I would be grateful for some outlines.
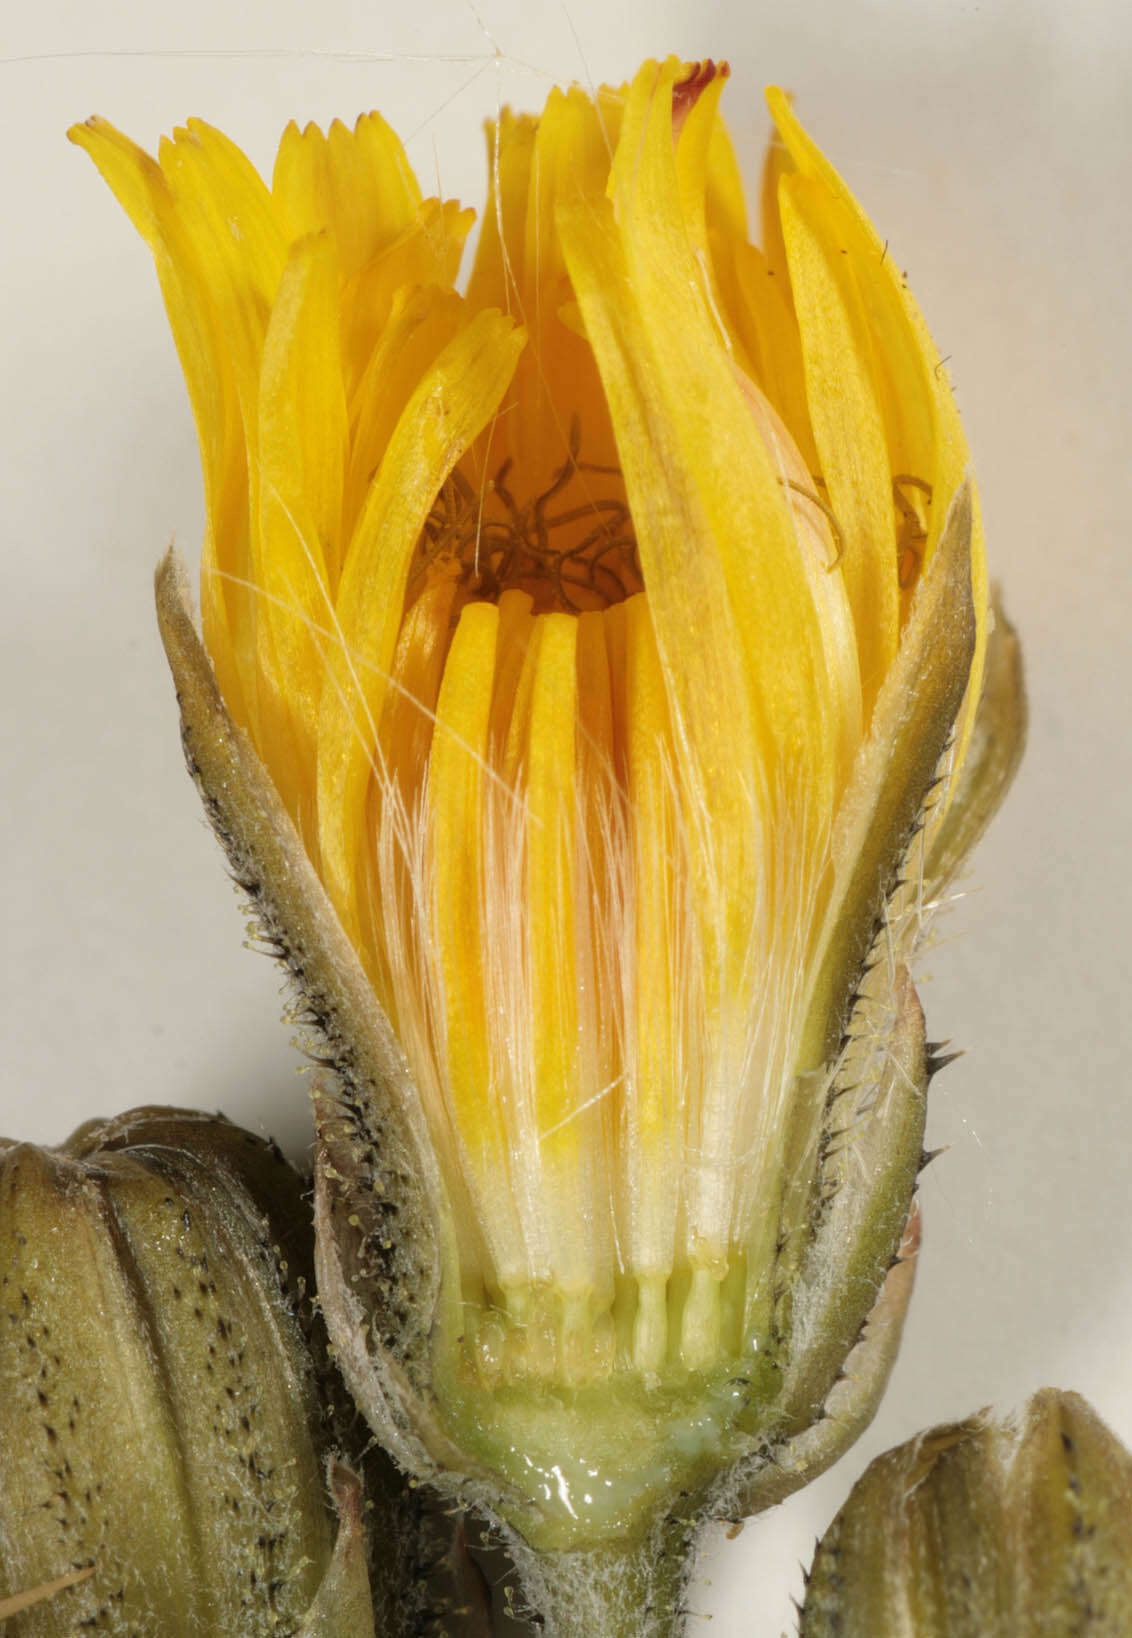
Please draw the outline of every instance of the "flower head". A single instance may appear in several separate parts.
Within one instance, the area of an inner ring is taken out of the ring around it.
[[[237,860],[308,989],[349,1082],[365,1024],[351,962],[365,972],[371,1017],[390,1024],[400,1052],[380,1051],[381,1143],[398,1130],[427,1191],[438,1285],[419,1257],[413,1299],[427,1313],[386,1329],[394,1353],[423,1349],[447,1437],[571,1529],[580,1512],[617,1525],[639,1506],[633,1486],[594,1499],[531,1422],[549,1384],[593,1433],[602,1486],[632,1428],[708,1405],[686,1466],[702,1477],[723,1428],[775,1396],[788,1373],[795,1275],[812,1258],[851,1003],[900,861],[932,790],[937,831],[970,740],[989,624],[982,545],[965,444],[942,367],[891,257],[777,91],[769,99],[780,136],[768,161],[761,251],[751,243],[739,169],[717,110],[727,70],[666,61],[617,90],[553,92],[539,119],[502,114],[490,134],[491,196],[465,294],[453,286],[469,215],[421,194],[398,140],[380,118],[284,134],[270,188],[221,134],[194,121],[151,159],[100,120],[75,130],[154,251],[198,421],[209,513],[201,591],[205,640],[226,709],[248,735],[302,843],[269,869],[260,819],[232,805],[233,740],[223,780],[193,724],[208,687],[179,680],[191,755]],[[865,1056],[900,1016],[916,1081],[924,1059],[913,998],[897,971],[913,915],[890,911],[892,957]],[[333,959],[289,896],[312,868],[347,939]],[[850,1344],[898,1241],[916,1166],[900,1182]],[[191,637],[166,609],[167,644],[190,667]],[[755,1360],[758,1385],[732,1390],[736,1360]],[[682,1459],[642,1455],[669,1479]]]

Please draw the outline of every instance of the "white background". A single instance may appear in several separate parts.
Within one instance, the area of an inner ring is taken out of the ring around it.
[[[990,1402],[1009,1408],[1043,1382],[1079,1387],[1132,1443],[1130,1009],[1128,991],[1132,540],[1129,528],[1132,23],[1116,1],[964,4],[902,0],[676,3],[569,0],[569,6],[483,2],[482,26],[464,0],[165,5],[139,0],[17,6],[2,0],[0,38],[0,513],[4,543],[0,654],[6,1015],[1,1130],[55,1142],[82,1118],[148,1101],[214,1106],[302,1151],[306,1093],[278,1015],[277,971],[241,948],[240,912],[181,765],[173,701],[151,614],[150,569],[171,536],[194,555],[202,525],[196,445],[149,257],[64,127],[98,110],[148,146],[189,113],[217,122],[266,167],[284,122],[381,109],[404,135],[422,180],[475,204],[482,199],[481,119],[503,101],[535,108],[553,79],[624,79],[646,54],[728,57],[734,71],[724,106],[753,187],[766,131],[761,85],[783,82],[901,260],[950,366],[979,470],[994,568],[1026,643],[1034,727],[1024,772],[922,970],[930,1031],[969,1050],[934,1086],[929,1140],[951,1148],[924,1179],[925,1249],[904,1348],[881,1416],[853,1453],[824,1481],[707,1555],[692,1601],[716,1638],[776,1638],[790,1627],[799,1566],[868,1457],[926,1425]]]

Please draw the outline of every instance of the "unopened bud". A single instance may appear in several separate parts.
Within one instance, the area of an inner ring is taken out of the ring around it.
[[[373,1630],[357,1480],[336,1465],[330,1479],[343,1520],[335,1550],[335,1508],[326,1484],[331,1435],[309,1342],[310,1306],[304,1297],[311,1233],[300,1179],[271,1145],[220,1119],[174,1110],[140,1109],[111,1122],[90,1122],[58,1149],[0,1142],[0,1614],[22,1638],[80,1631],[182,1635],[303,1633],[316,1638],[366,1638]]]
[[[1088,1631],[1090,1638],[1126,1638],[1132,1626],[1132,1457],[1077,1394],[1046,1389],[1033,1396],[1017,1425],[998,1426],[982,1413],[962,1423],[936,1428],[883,1455],[871,1464],[817,1549],[800,1626],[804,1638],[870,1638],[902,1632],[926,1638],[1063,1638]]]

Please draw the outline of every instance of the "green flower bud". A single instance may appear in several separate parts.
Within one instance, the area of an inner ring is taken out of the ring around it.
[[[358,1480],[337,1463],[326,1478],[334,1432],[322,1398],[311,1341],[309,1212],[300,1180],[273,1146],[221,1119],[176,1110],[139,1109],[110,1122],[90,1122],[58,1149],[0,1143],[0,1618],[10,1615],[13,1638],[40,1638],[83,1630],[191,1638],[287,1633],[306,1638],[365,1638],[373,1632]],[[335,1503],[342,1517],[336,1552]]]
[[[984,1414],[927,1432],[873,1461],[819,1545],[810,1574],[801,1625],[802,1638],[875,1638],[882,1634],[909,1633],[918,1638],[1067,1638],[1087,1632],[1091,1638],[1127,1638],[1132,1624],[1132,1458],[1079,1395],[1045,1388],[1032,1398],[1017,1425],[998,1426]]]

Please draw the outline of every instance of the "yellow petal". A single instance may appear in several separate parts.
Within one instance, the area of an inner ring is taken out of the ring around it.
[[[807,471],[817,473],[819,463],[810,426],[798,332],[786,277],[776,277],[763,252],[747,242],[715,236],[712,241],[712,261],[718,295],[740,364],[753,379],[788,428]]]
[[[159,151],[161,167],[181,227],[207,292],[220,346],[235,385],[247,464],[247,503],[249,520],[258,514],[260,477],[258,448],[260,374],[268,321],[286,264],[287,247],[267,189],[245,156],[226,137],[200,121],[190,121],[187,128],[162,141]],[[229,568],[220,549],[219,530],[217,560],[222,573]],[[253,607],[253,631],[259,610]],[[239,436],[234,426],[228,435]]]
[[[683,86],[678,82],[673,91],[676,168],[681,210],[694,255],[706,266],[708,251],[708,195],[709,174],[713,182],[712,215],[722,214],[728,230],[746,236],[745,208],[735,162],[718,113],[719,101],[727,79],[727,70],[716,70],[714,64],[696,65]]]
[[[574,934],[575,884],[576,754],[576,618],[555,612],[541,618],[527,729],[525,796],[527,807],[527,906],[530,930],[530,1005],[535,1028],[533,1083],[545,1165],[560,1168],[577,1163],[580,1133],[575,1121],[577,1089],[577,959]]]
[[[517,732],[512,736],[512,722],[524,720],[524,712],[517,709],[516,703],[523,685],[526,652],[534,631],[531,595],[513,587],[502,594],[499,601],[500,625],[491,730],[492,765],[502,772],[504,783],[513,784],[517,776],[521,754],[521,745]]]
[[[657,360],[652,349],[655,334],[638,305],[610,206],[599,201],[560,216],[573,282],[609,401],[642,566],[676,710],[709,801],[727,833],[734,834],[738,821],[740,769],[758,766],[760,748],[754,723],[755,709],[742,650],[738,617],[728,592],[726,553],[712,528],[717,474],[703,448],[710,428],[688,426],[693,417],[706,422],[694,380],[687,405],[674,405],[664,390],[675,371],[671,360]],[[715,405],[725,443],[745,414],[735,383],[725,375]],[[685,458],[686,443],[695,451],[691,460]]]
[[[339,269],[336,247],[325,234],[302,240],[293,251],[271,316],[262,365],[261,449],[265,484],[270,480],[275,499],[309,523],[311,557],[321,580],[337,584],[347,423],[338,316]],[[261,572],[276,551],[264,541]]]
[[[396,426],[413,393],[444,348],[455,338],[466,319],[466,306],[456,294],[432,287],[421,290],[406,289],[394,304],[356,395],[357,410],[350,443],[342,522],[344,540],[350,541]]]
[[[658,643],[677,717],[710,818],[710,831],[743,848],[760,767],[771,784],[804,787],[819,806],[833,778],[832,725],[820,633],[782,489],[709,313],[681,222],[671,138],[671,87],[677,68],[646,69],[635,83],[610,184],[614,209],[595,199],[559,214],[567,260],[612,413]],[[732,874],[729,896],[739,929],[756,886],[753,857]]]
[[[386,245],[347,282],[343,291],[343,347],[347,363],[348,391],[353,407],[364,397],[365,387],[357,388],[382,337],[398,295],[413,286],[452,286],[458,271],[466,236],[475,215],[452,202],[429,201],[422,206],[419,219]]]
[[[825,236],[851,259],[874,336],[885,391],[886,425],[895,453],[907,462],[907,469],[934,477],[933,451],[939,402],[945,394],[931,377],[938,355],[898,269],[850,191],[801,126],[783,93],[773,87],[767,94],[768,106],[795,169],[817,184],[812,210],[824,214]],[[942,525],[933,518],[934,532],[937,538]]]
[[[867,715],[894,657],[899,637],[900,595],[891,480],[883,414],[875,383],[876,366],[866,316],[855,284],[852,262],[825,230],[822,193],[807,177],[784,177],[780,190],[783,229],[804,360],[808,401],[821,475],[841,532],[841,567],[853,609]]]
[[[104,119],[94,118],[69,130],[69,138],[88,153],[152,253],[193,410],[201,454],[207,520],[202,569],[202,617],[223,693],[237,721],[255,730],[254,619],[245,446],[239,401],[208,273],[158,163]]]
[[[754,384],[737,372],[739,383],[752,418],[772,456],[791,517],[798,558],[803,567],[818,621],[829,689],[836,758],[834,793],[841,789],[858,746],[862,730],[861,682],[857,639],[842,570],[843,538],[820,492],[820,483],[806,468],[784,424]]]
[[[317,786],[322,866],[329,890],[352,937],[358,933],[357,880],[366,786],[371,771],[375,737],[397,636],[411,559],[430,509],[450,471],[495,412],[509,381],[525,337],[497,312],[479,313],[448,345],[418,385],[398,422],[350,545],[339,588],[338,629],[330,655],[320,714]]]
[[[493,604],[471,603],[462,611],[450,649],[439,694],[428,776],[433,937],[443,996],[442,1040],[449,1115],[479,1196],[501,1202],[507,1198],[508,1150],[498,1094],[493,1096],[492,1064],[489,1056],[484,978],[483,917],[484,850],[483,845],[484,789],[499,613]]]
[[[627,1170],[625,1193],[629,1208],[626,1230],[632,1265],[651,1275],[670,1273],[676,1224],[662,1202],[672,1199],[676,1172],[683,1158],[682,1088],[680,1069],[684,997],[680,977],[680,955],[676,946],[675,881],[679,871],[678,838],[674,830],[670,717],[665,680],[646,597],[639,595],[607,611],[605,618],[615,652],[615,710],[625,754],[635,900],[632,911],[635,1006],[629,1025],[633,1035],[627,1051],[629,1073],[623,1094],[627,1124],[624,1159]]]
[[[286,264],[287,246],[267,188],[244,155],[223,134],[195,119],[159,145],[159,160],[180,217],[194,247],[209,288],[239,393],[249,454],[254,461],[260,363],[268,318]]]
[[[795,167],[825,190],[829,231],[848,251],[872,331],[878,362],[877,382],[883,405],[893,473],[929,484],[932,497],[920,568],[927,566],[941,538],[952,502],[967,475],[970,459],[951,389],[935,346],[900,271],[847,187],[796,119],[783,92],[772,88],[767,95],[772,115]],[[986,644],[988,594],[983,533],[976,494],[970,559],[978,635],[967,698],[958,729],[956,766],[961,761],[970,735],[979,696]]]
[[[725,124],[721,118],[716,117],[712,124],[707,160],[706,214],[709,233],[724,233],[730,237],[745,241],[749,235],[745,192],[741,170]]]
[[[734,257],[739,247],[750,249],[746,242],[746,213],[740,175],[725,127],[718,115],[718,103],[729,72],[710,63],[693,65],[689,74],[673,88],[676,169],[681,211],[690,246],[724,345],[735,354],[742,369],[754,380],[762,357],[748,313],[744,312],[734,276]]]
[[[520,271],[514,263],[525,242],[525,223],[530,188],[532,159],[538,126],[536,117],[516,114],[504,107],[497,122],[487,126],[490,187],[474,261],[467,288],[468,303],[474,309],[497,307],[506,312],[514,311],[519,291]]]
[[[427,585],[406,615],[400,631],[380,725],[379,736],[390,793],[396,792],[406,814],[412,812],[428,763],[435,725],[434,713],[450,645],[455,613],[456,583],[446,577]]]
[[[637,533],[659,647],[670,672],[684,671],[689,638],[708,605],[691,559],[713,560],[711,574],[722,582],[720,602],[735,622],[728,635],[729,661],[746,669],[748,697],[772,776],[784,757],[798,755],[815,775],[806,788],[820,791],[827,775],[831,732],[819,633],[778,472],[749,413],[711,319],[680,217],[671,139],[671,85],[679,67],[667,64],[662,72],[644,70],[635,81],[609,186],[634,301],[620,302],[616,279],[605,283],[607,311],[625,332],[619,348],[655,407],[648,430],[668,449],[653,451],[647,439],[626,437],[634,466],[668,466],[656,500],[633,508],[651,526]],[[776,613],[753,644],[737,629],[772,607]],[[716,687],[695,701],[696,714],[716,716],[722,695]],[[695,508],[693,527],[680,527],[675,513]],[[711,640],[701,628],[698,647]]]
[[[579,1085],[596,1093],[613,1087],[618,1074],[618,1045],[611,1022],[611,997],[621,980],[623,963],[612,935],[615,899],[620,886],[614,879],[619,848],[615,827],[620,811],[615,754],[612,685],[605,631],[606,611],[589,610],[577,617],[577,786],[579,797],[578,983],[579,1031]],[[616,1100],[603,1096],[598,1116],[597,1150],[604,1154],[613,1154]]]
[[[256,581],[261,593],[257,629],[257,649],[261,671],[261,709],[274,717],[271,730],[292,752],[276,773],[282,795],[313,847],[314,752],[326,654],[333,626],[332,585],[337,579],[347,429],[340,342],[337,247],[326,233],[306,238],[295,247],[282,280],[265,339],[261,380],[259,509],[253,541]]]
[[[787,261],[779,208],[779,192],[782,179],[796,171],[794,160],[777,129],[772,135],[766,151],[760,187],[760,220],[762,249],[769,275],[778,280],[785,300],[790,301]],[[788,110],[791,102],[785,94],[775,90],[774,94]],[[780,105],[777,101],[771,108],[772,118]]]
[[[532,339],[515,372],[514,413],[500,424],[492,458],[510,459],[522,474],[524,492],[537,497],[549,488],[571,453],[572,422],[581,426],[581,454],[588,463],[609,464],[615,457],[603,396],[590,349],[562,315],[573,299],[556,228],[556,200],[585,186],[601,191],[609,167],[608,120],[592,99],[577,89],[552,92],[537,123],[502,114],[492,143],[493,187],[468,292],[471,304],[496,303],[517,314]]]
[[[326,135],[311,123],[301,131],[292,121],[280,141],[272,181],[272,193],[289,237],[295,240],[315,231],[330,230],[337,244],[344,279],[348,279],[400,234],[417,222],[422,202],[420,190],[400,140],[379,113],[360,116],[352,131],[336,119]]]
[[[379,726],[380,762],[385,777],[369,785],[361,892],[363,956],[381,1003],[410,1062],[417,1066],[417,1084],[440,1154],[454,1176],[460,1171],[447,1110],[440,1087],[436,1049],[437,1022],[425,955],[431,927],[430,893],[422,872],[420,833],[439,693],[451,641],[456,587],[450,578],[428,584],[407,613],[398,640]]]

